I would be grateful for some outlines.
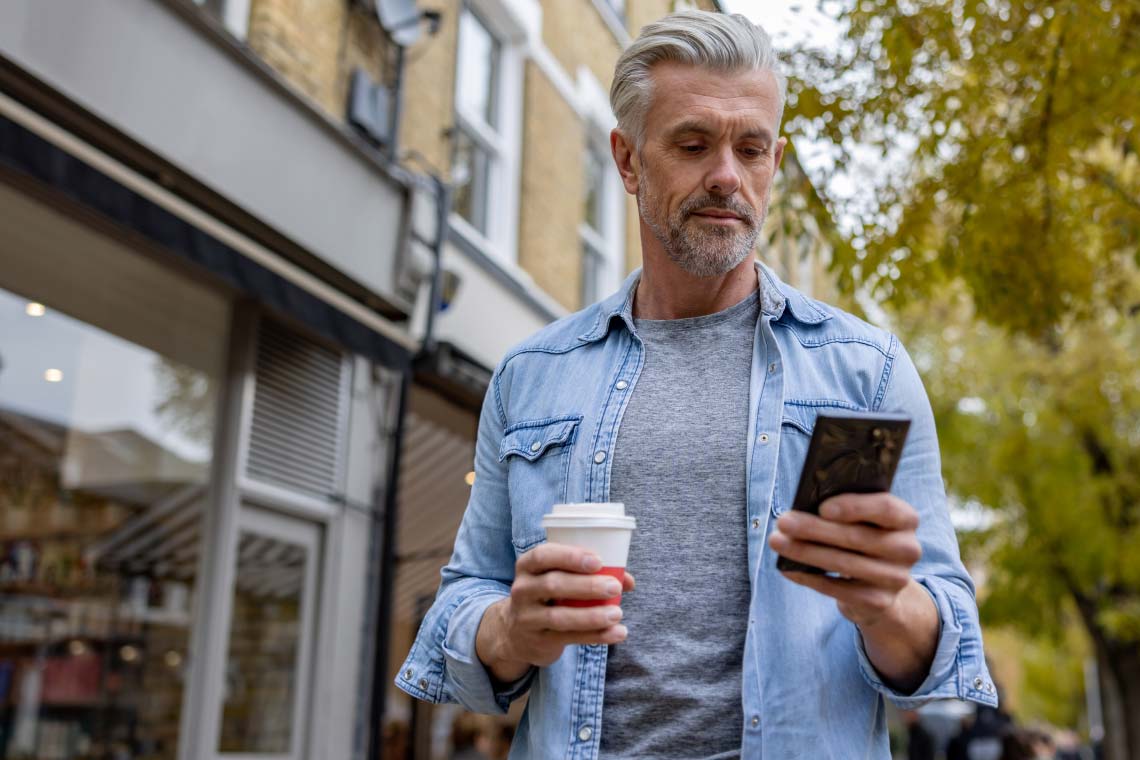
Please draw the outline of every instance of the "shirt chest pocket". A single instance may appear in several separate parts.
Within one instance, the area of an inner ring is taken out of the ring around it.
[[[772,504],[772,515],[779,516],[792,507],[812,434],[818,415],[838,410],[859,411],[859,407],[842,401],[822,401],[815,403],[784,403],[776,481]]]
[[[552,504],[563,502],[566,498],[572,452],[581,418],[579,414],[519,422],[508,427],[501,442],[499,459],[508,465],[508,494],[512,518],[512,540],[517,554],[521,554],[546,537],[541,525],[541,517],[550,511]]]

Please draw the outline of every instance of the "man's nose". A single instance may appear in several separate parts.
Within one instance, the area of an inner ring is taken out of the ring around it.
[[[705,188],[707,192],[726,196],[735,193],[740,187],[741,182],[738,164],[732,146],[714,152],[710,158],[713,162],[705,177]]]

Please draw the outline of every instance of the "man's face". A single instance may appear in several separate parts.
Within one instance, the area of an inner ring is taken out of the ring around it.
[[[781,158],[785,141],[777,138],[780,92],[774,75],[767,71],[730,74],[682,64],[666,63],[653,67],[653,96],[647,117],[643,148],[638,153],[640,168],[635,182],[640,215],[672,261],[685,271],[700,278],[726,274],[742,262],[751,252],[766,216],[772,180]]]

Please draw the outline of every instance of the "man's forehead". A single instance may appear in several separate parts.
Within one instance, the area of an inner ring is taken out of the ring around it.
[[[721,71],[705,67],[669,62],[654,65],[652,72],[654,82],[650,112],[657,125],[671,132],[681,127],[689,127],[692,131],[721,129],[726,118],[738,123],[745,129],[764,130],[771,134],[780,109],[778,83],[772,71]]]

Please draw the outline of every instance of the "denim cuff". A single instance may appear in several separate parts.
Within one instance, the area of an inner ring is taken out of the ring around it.
[[[468,597],[455,609],[447,623],[447,631],[442,646],[444,658],[444,685],[459,703],[476,712],[505,714],[513,700],[525,692],[534,676],[534,668],[521,678],[509,684],[497,684],[479,659],[476,650],[477,633],[484,614],[491,605],[507,597],[498,592],[485,592]]]
[[[490,605],[507,596],[509,588],[495,581],[478,581],[462,590],[453,587],[447,591],[461,592],[448,602],[442,594],[425,619],[408,656],[395,680],[395,685],[412,696],[433,703],[459,703],[469,711],[490,714],[505,714],[511,702],[523,694],[530,686],[537,669],[533,668],[522,678],[510,684],[494,684],[489,673],[478,658],[476,651],[476,636],[484,613]]]
[[[980,643],[980,628],[975,620],[964,619],[957,611],[964,606],[955,604],[953,594],[954,584],[933,576],[915,576],[915,580],[930,594],[939,616],[940,631],[934,657],[926,677],[917,689],[909,694],[904,694],[886,685],[867,655],[863,638],[857,627],[855,633],[857,654],[861,672],[869,684],[901,709],[914,709],[934,699],[964,699],[996,706],[996,691],[985,665]]]

